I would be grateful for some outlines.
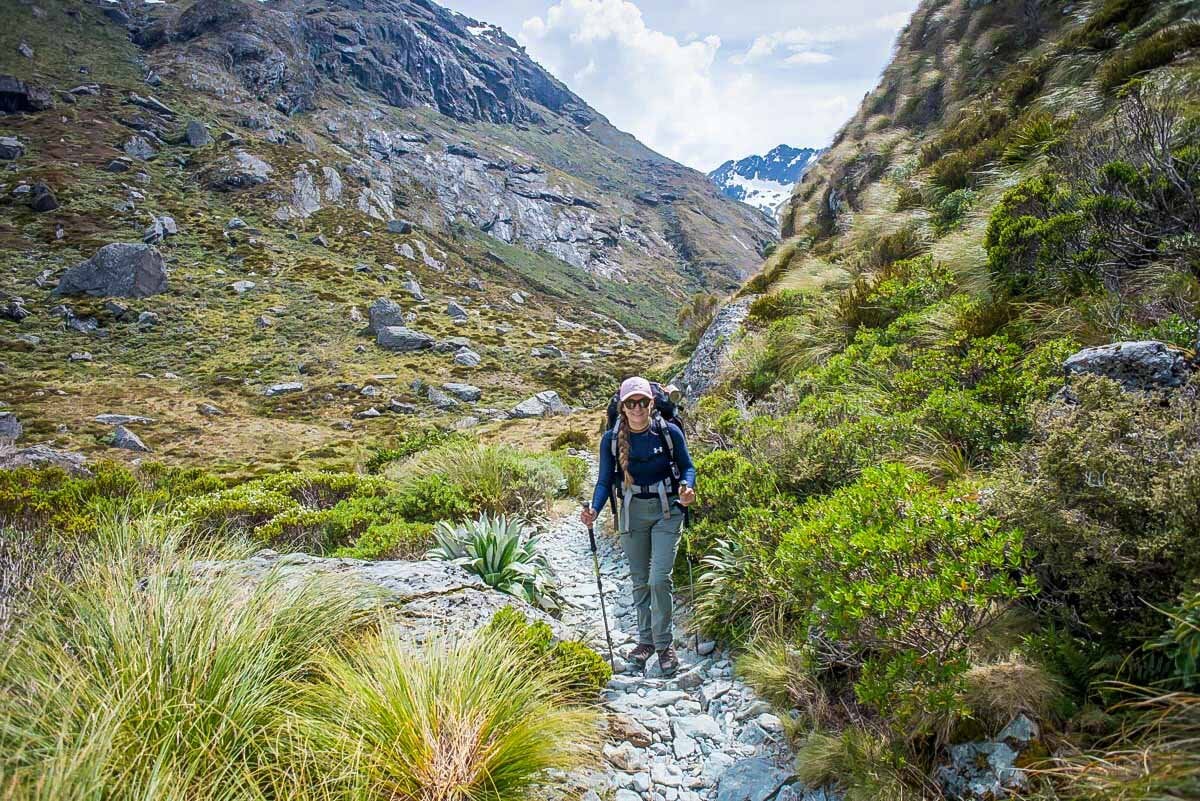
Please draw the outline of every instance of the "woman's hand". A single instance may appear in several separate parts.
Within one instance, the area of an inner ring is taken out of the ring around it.
[[[695,490],[689,486],[685,485],[680,488],[679,497],[679,503],[684,507],[691,505],[695,500]]]
[[[596,512],[588,506],[584,506],[581,511],[580,516],[581,523],[590,528],[593,524],[597,516]]]

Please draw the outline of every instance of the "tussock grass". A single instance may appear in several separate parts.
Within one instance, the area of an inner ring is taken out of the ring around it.
[[[250,591],[230,580],[216,578],[201,582],[185,580],[186,562],[178,546],[182,531],[158,524],[121,523],[101,528],[96,550],[83,555],[80,567],[70,582],[53,579],[26,619],[13,628],[0,669],[0,756],[10,798],[162,798],[217,799],[258,796],[264,783],[288,781],[283,711],[296,701],[296,685],[310,673],[315,656],[354,629],[357,612],[352,599],[328,586],[286,587],[270,579]]]
[[[437,475],[461,489],[475,509],[492,514],[515,514],[531,518],[543,512],[556,494],[563,493],[571,497],[578,495],[587,470],[582,461],[564,454],[528,455],[505,445],[484,445],[469,441],[454,441],[444,445],[420,452],[403,462],[387,469],[384,474],[397,481],[401,492],[412,489],[416,483]]]
[[[992,732],[996,732],[1019,714],[1025,714],[1034,720],[1046,721],[1052,719],[1054,706],[1062,694],[1061,684],[1041,667],[1020,658],[1011,658],[1000,661],[972,666],[964,676],[964,700],[973,715]]]
[[[1036,771],[1051,779],[1053,789],[1041,797],[1072,801],[1147,801],[1194,798],[1200,793],[1200,695],[1185,693],[1161,694],[1152,690],[1120,685],[1119,690],[1129,697],[1113,710],[1126,715],[1126,726],[1099,749],[1059,757]]]
[[[779,279],[774,288],[780,290],[816,291],[845,286],[851,275],[844,267],[813,256],[807,256],[791,264]]]
[[[602,737],[602,715],[597,708],[564,702],[572,676],[532,662],[498,632],[485,632],[468,642],[431,642],[418,653],[407,652],[395,635],[385,630],[348,654],[325,656],[318,667],[325,679],[306,692],[296,724],[333,771],[336,782],[372,798],[423,801],[513,801],[530,798],[547,770],[569,770],[595,764]],[[349,752],[354,762],[337,772]]]
[[[94,539],[75,547],[67,573],[46,572],[25,596],[24,612],[0,639],[0,797],[12,801],[163,799],[170,801],[246,801],[251,799],[461,801],[531,799],[534,788],[550,779],[546,771],[593,764],[600,736],[598,711],[582,704],[564,664],[535,659],[500,632],[414,651],[364,609],[361,596],[327,581],[291,582],[273,574],[252,585],[214,573],[196,573],[192,559],[243,555],[227,546],[185,547],[188,531],[168,517],[105,520]]]

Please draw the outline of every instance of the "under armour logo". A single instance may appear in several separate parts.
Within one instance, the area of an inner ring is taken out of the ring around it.
[[[663,449],[660,445],[660,447],[655,447],[652,452],[656,455],[663,453]]]

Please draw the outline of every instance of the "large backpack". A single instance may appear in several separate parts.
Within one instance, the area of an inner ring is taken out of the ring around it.
[[[669,432],[668,423],[673,423],[683,432],[683,424],[678,403],[672,397],[678,397],[678,390],[673,386],[664,387],[656,382],[649,382],[653,393],[654,409],[649,429],[658,436],[663,447],[670,457],[672,494],[677,493],[681,476],[675,458],[674,441]],[[610,446],[613,459],[614,473],[611,485],[610,502],[614,518],[617,514],[617,505],[618,487],[624,482],[624,476],[620,466],[617,450],[619,429],[623,422],[619,414],[619,393],[614,393],[607,408],[606,425],[605,432],[612,432]]]

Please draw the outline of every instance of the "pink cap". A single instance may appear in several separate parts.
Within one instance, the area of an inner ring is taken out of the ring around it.
[[[653,399],[652,389],[649,381],[641,377],[634,376],[622,382],[619,392],[619,399],[622,403],[628,398],[632,396],[641,395]]]

